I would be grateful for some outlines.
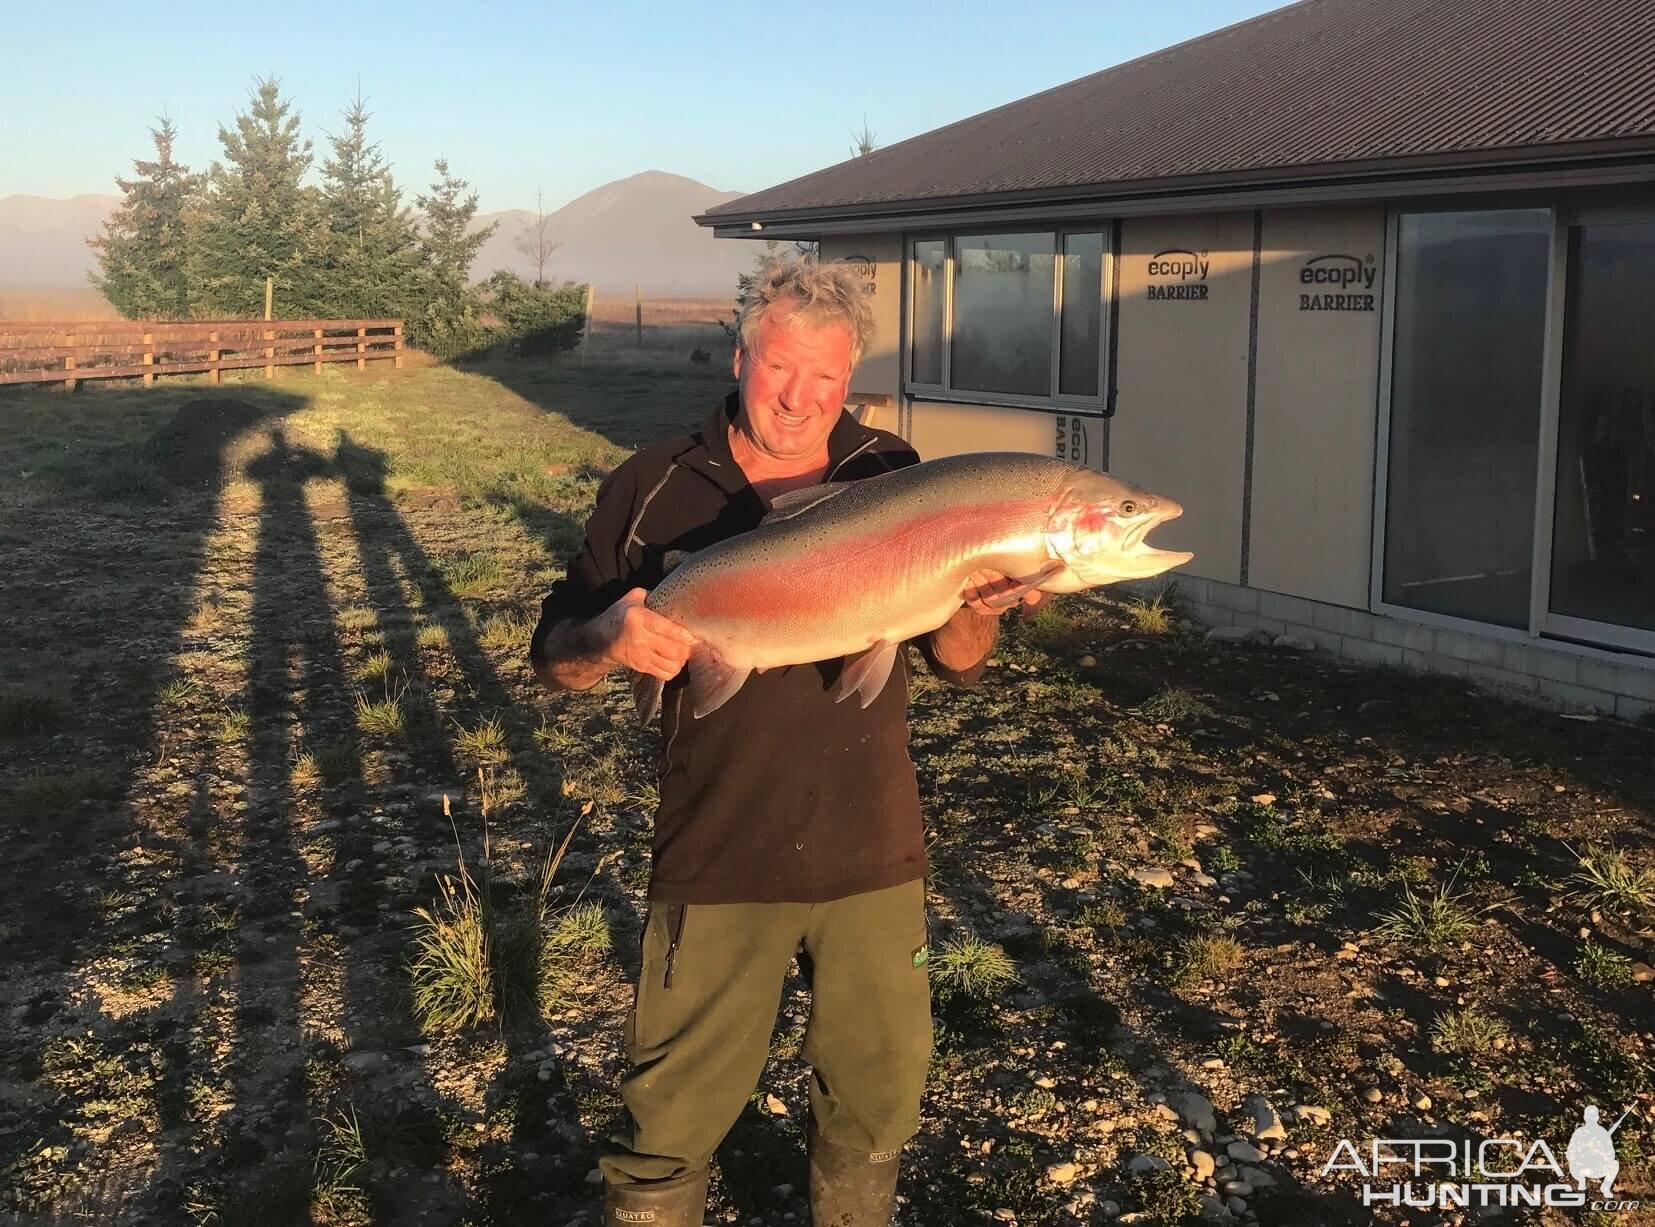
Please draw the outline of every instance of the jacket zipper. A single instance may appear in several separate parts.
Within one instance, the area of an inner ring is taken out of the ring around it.
[[[685,904],[670,904],[668,916],[671,934],[665,960],[665,967],[663,981],[663,988],[670,988],[671,984],[675,957],[681,943],[687,909]]]

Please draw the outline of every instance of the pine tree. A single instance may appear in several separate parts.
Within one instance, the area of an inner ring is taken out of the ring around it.
[[[235,130],[218,129],[226,162],[215,162],[208,175],[206,194],[199,210],[190,215],[190,272],[192,304],[200,314],[255,318],[263,313],[265,278],[274,278],[277,316],[309,316],[321,305],[322,291],[318,271],[326,262],[326,237],[317,189],[302,182],[312,163],[311,143],[299,137],[300,118],[280,96],[278,80],[258,79],[248,113],[237,115]]]
[[[171,158],[177,128],[164,116],[151,131],[156,154],[155,160],[135,159],[136,178],[116,180],[124,198],[104,224],[103,233],[87,241],[96,253],[100,270],[89,275],[91,281],[117,311],[129,319],[181,318],[190,312],[185,264],[186,246],[184,211],[201,187],[204,178]]]
[[[863,127],[860,133],[852,133],[852,142],[851,151],[853,156],[858,157],[866,156],[878,148],[876,141],[876,134],[869,128],[866,115],[864,115]]]
[[[417,343],[444,357],[456,356],[486,343],[481,296],[470,282],[470,269],[479,251],[497,227],[496,223],[471,232],[479,200],[464,180],[451,175],[447,161],[439,158],[434,164],[438,177],[428,194],[417,197],[417,205],[423,216],[420,239],[421,263],[417,299],[408,313],[408,328]]]
[[[322,201],[327,232],[326,263],[320,271],[321,312],[333,318],[383,318],[401,315],[412,302],[420,259],[419,237],[410,211],[401,204],[401,194],[377,144],[368,141],[365,129],[370,116],[360,95],[345,113],[347,128],[343,135],[330,137],[334,155],[323,167]]]

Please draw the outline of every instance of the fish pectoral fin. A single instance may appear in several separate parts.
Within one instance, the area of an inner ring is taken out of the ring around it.
[[[663,680],[641,672],[634,679],[632,687],[636,710],[640,725],[647,726],[658,713],[664,686]]]
[[[698,719],[724,705],[743,685],[751,672],[750,668],[733,666],[704,642],[690,656],[687,665],[689,676],[689,694],[693,717]]]
[[[766,523],[791,518],[814,506],[831,498],[847,489],[853,482],[835,482],[821,484],[781,494],[772,499],[769,511],[762,522]]]
[[[1027,593],[1036,589],[1043,583],[1065,569],[1067,564],[1060,560],[1049,561],[1033,578],[1019,581],[1017,587],[1007,590],[985,603],[998,612],[1011,608],[1022,600]]]
[[[892,671],[901,644],[881,640],[853,659],[848,659],[841,674],[835,702],[841,702],[855,692],[861,694],[860,706],[866,710],[882,692]]]

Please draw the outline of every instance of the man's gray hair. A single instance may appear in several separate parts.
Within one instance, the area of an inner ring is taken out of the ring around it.
[[[842,324],[849,329],[852,345],[851,362],[855,367],[874,340],[875,325],[864,282],[851,264],[822,263],[810,256],[796,259],[778,257],[767,260],[754,275],[740,312],[737,331],[739,345],[749,351],[761,321],[771,309],[778,309],[803,322],[818,326]]]

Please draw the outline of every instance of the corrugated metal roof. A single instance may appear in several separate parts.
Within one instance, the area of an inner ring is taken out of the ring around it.
[[[1065,194],[1090,187],[1273,179],[1291,171],[1332,176],[1369,166],[1460,165],[1593,151],[1655,151],[1655,0],[1307,0],[717,207],[698,219],[709,225],[830,211],[852,213],[989,196],[1005,200]]]

